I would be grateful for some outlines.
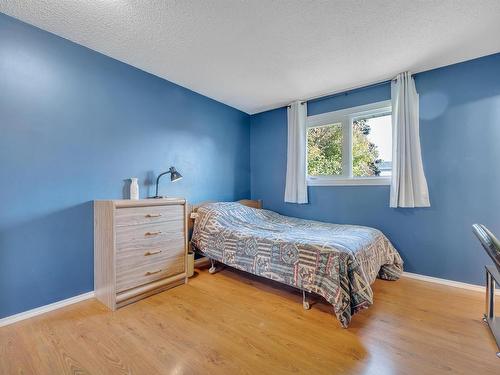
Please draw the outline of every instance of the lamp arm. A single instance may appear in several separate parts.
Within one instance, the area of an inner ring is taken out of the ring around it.
[[[159,183],[160,178],[166,174],[172,173],[169,171],[165,171],[167,172],[164,172],[158,175],[158,176],[156,180],[156,192],[155,196],[158,197],[158,193]]]

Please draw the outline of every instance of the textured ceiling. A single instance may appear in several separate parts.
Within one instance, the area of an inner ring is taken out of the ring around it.
[[[141,0],[0,0],[0,11],[24,21],[249,113],[254,113],[286,104],[293,100],[339,91],[387,79],[404,70],[418,72],[500,51],[500,0],[494,0],[343,0],[317,1],[308,0],[176,0]]]

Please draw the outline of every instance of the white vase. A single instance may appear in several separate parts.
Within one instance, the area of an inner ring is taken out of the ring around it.
[[[130,199],[133,200],[138,200],[139,198],[139,192],[138,179],[136,178],[131,178],[130,191]]]

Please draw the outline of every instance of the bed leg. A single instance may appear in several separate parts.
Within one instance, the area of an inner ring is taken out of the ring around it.
[[[305,310],[309,310],[310,308],[310,304],[308,300],[308,298],[306,294],[307,292],[304,290],[302,291],[303,295],[303,307]]]
[[[216,271],[216,267],[215,262],[212,258],[211,260],[210,258],[211,266],[209,270],[209,273],[212,274],[214,274]]]

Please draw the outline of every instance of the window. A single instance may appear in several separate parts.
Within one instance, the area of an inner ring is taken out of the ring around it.
[[[308,181],[309,185],[381,185],[390,184],[390,180],[392,168],[392,130],[391,107],[390,101],[377,103],[308,117],[307,122],[307,161]]]

